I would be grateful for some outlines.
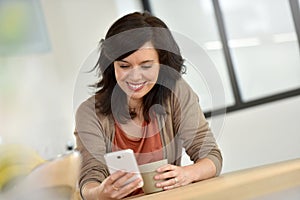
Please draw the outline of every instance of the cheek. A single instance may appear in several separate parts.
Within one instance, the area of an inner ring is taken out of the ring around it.
[[[118,82],[123,80],[125,76],[125,73],[121,70],[115,68],[115,77],[117,81]]]
[[[156,82],[158,78],[159,72],[158,70],[155,70],[151,72],[146,75],[149,81],[150,79],[152,82]]]

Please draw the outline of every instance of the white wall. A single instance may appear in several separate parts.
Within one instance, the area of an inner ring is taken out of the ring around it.
[[[3,143],[19,143],[32,146],[45,158],[50,158],[65,152],[66,143],[73,140],[74,121],[73,116],[73,96],[74,86],[81,63],[91,50],[97,46],[98,41],[102,38],[109,25],[117,18],[118,12],[114,1],[100,0],[91,0],[87,1],[77,0],[42,0],[41,5],[44,13],[45,21],[51,45],[51,51],[44,53],[27,54],[15,56],[0,57],[0,64],[6,77],[5,84],[0,83],[4,90],[7,84],[10,91],[0,94],[0,138]]]
[[[235,112],[227,114],[222,134],[218,140],[224,156],[224,165],[223,172],[225,172],[252,167],[296,158],[300,158],[300,96],[291,98]]]
[[[10,96],[5,102],[0,97],[0,129],[2,142],[6,143],[15,142],[26,143],[37,149],[42,156],[49,158],[65,151],[65,145],[68,140],[73,140],[74,121],[73,116],[73,95],[75,83],[81,65],[92,49],[96,47],[97,43],[104,34],[111,23],[125,11],[114,4],[118,1],[102,0],[91,0],[87,1],[79,0],[42,0],[42,7],[45,13],[45,19],[51,43],[51,52],[39,54],[5,58],[0,59],[1,66],[5,65],[8,83],[15,84]],[[224,172],[236,170],[293,158],[300,157],[300,125],[299,121],[300,115],[300,96],[227,114],[222,134],[218,139],[224,158]]]
[[[216,133],[217,137],[217,141],[223,154],[223,168],[222,173],[258,166],[291,159],[300,158],[300,125],[299,121],[300,117],[300,96],[290,98],[242,110],[233,112],[226,114],[225,119],[221,133]],[[183,166],[184,165],[192,164],[189,158],[185,155],[182,161]]]

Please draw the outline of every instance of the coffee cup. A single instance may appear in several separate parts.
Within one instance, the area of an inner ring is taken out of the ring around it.
[[[160,160],[155,162],[147,163],[148,164],[139,165],[139,169],[143,179],[144,184],[142,188],[145,194],[148,194],[158,192],[164,190],[161,188],[156,187],[156,183],[164,181],[162,180],[156,180],[155,181],[154,176],[158,174],[158,173],[156,170],[160,167],[165,165],[168,164],[168,160],[166,159],[162,160]]]

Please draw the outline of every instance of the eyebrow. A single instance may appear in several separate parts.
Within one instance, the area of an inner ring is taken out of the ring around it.
[[[154,60],[146,60],[144,61],[143,61],[139,64],[144,64],[150,62],[154,62]],[[129,61],[123,60],[119,60],[119,62],[124,62],[130,64],[132,63],[127,62]]]

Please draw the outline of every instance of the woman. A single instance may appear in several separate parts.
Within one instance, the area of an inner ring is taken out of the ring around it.
[[[157,170],[161,174],[155,176],[155,180],[164,180],[155,186],[168,190],[219,175],[222,165],[222,156],[199,105],[197,96],[180,76],[184,72],[183,61],[179,48],[167,26],[160,19],[149,14],[136,12],[125,16],[117,20],[109,29],[105,38],[100,44],[100,55],[96,67],[99,73],[100,80],[96,85],[97,91],[95,95],[81,104],[77,111],[75,135],[77,142],[77,148],[83,156],[82,170],[79,182],[83,199],[118,199],[144,192],[138,186],[142,180],[137,179],[126,186],[122,186],[133,174],[120,171],[110,175],[103,159],[105,153],[122,149],[133,149],[138,163],[143,164],[167,158],[169,164],[162,167]],[[194,164],[187,166],[180,166],[181,155],[183,146]]]

